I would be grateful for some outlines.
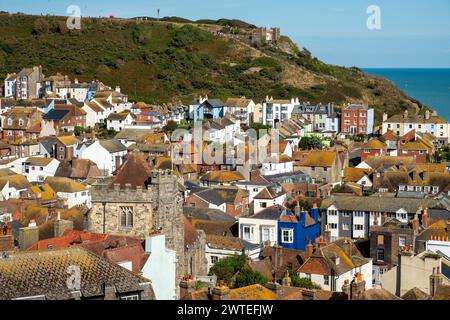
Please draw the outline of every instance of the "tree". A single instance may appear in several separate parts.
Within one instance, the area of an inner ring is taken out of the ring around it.
[[[310,289],[317,289],[321,290],[322,289],[321,286],[313,282],[309,279],[300,277],[299,275],[293,272],[291,272],[290,275],[291,281],[291,285],[295,287],[300,287]]]
[[[303,150],[320,149],[322,148],[322,141],[319,137],[315,136],[308,136],[302,138],[299,143],[299,149]]]
[[[34,23],[33,33],[35,34],[39,34],[48,33],[50,30],[50,25],[48,21],[44,18],[40,17],[42,18],[37,18]]]
[[[230,284],[232,278],[238,271],[242,270],[245,264],[246,256],[243,252],[241,255],[236,255],[228,257],[221,259],[214,264],[209,271],[209,275],[216,275],[218,280],[223,280],[225,283]]]
[[[266,285],[268,281],[267,277],[263,276],[260,272],[254,271],[249,268],[244,268],[244,269],[240,271],[235,280],[234,287],[234,288],[238,288],[247,286],[255,284],[260,284],[264,286]]]

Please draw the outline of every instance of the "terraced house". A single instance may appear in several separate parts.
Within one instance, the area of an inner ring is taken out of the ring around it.
[[[441,143],[447,145],[450,141],[448,121],[443,118],[438,116],[436,112],[431,113],[430,111],[426,111],[424,115],[410,115],[406,109],[402,115],[393,115],[389,119],[386,113],[383,114],[382,134],[385,134],[388,130],[392,130],[397,136],[402,136],[413,130],[417,133],[429,133],[436,137]]]
[[[413,218],[419,208],[432,208],[438,206],[438,200],[434,199],[424,199],[389,197],[381,197],[377,195],[366,197],[350,196],[338,195],[324,199],[321,205],[322,215],[322,232],[327,228],[331,231],[331,239],[333,240],[344,237],[355,239],[367,237],[371,226],[384,224],[384,218],[395,218],[401,222],[406,223]]]

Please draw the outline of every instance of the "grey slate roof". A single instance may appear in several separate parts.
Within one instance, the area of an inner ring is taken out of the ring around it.
[[[270,220],[278,220],[280,216],[286,209],[285,207],[279,205],[275,205],[265,209],[260,212],[256,214],[246,218]]]
[[[53,109],[43,116],[44,121],[45,120],[50,120],[59,121],[65,117],[70,111],[71,110],[61,109]]]
[[[416,213],[419,207],[428,208],[437,206],[438,201],[434,199],[397,198],[393,197],[387,198],[380,198],[376,196],[365,197],[353,196],[332,196],[323,200],[321,205],[321,209],[326,209],[332,205],[333,205],[340,210],[357,211],[384,212],[395,212],[402,208],[409,213]]]
[[[193,219],[202,220],[218,221],[229,222],[234,222],[236,218],[234,218],[220,210],[219,209],[201,208],[192,207],[184,206],[183,208],[183,212],[185,216]]]
[[[108,151],[108,152],[113,153],[124,151],[128,150],[127,149],[119,140],[113,139],[109,139],[111,140],[99,140],[100,145]]]

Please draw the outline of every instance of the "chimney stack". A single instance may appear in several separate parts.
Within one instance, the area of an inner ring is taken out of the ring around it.
[[[422,219],[422,224],[424,228],[428,228],[429,224],[429,221],[428,208],[426,208],[423,210]]]
[[[426,120],[430,119],[430,112],[431,111],[427,110],[425,112],[425,118]]]
[[[408,117],[408,112],[407,108],[404,112],[404,119],[407,119]]]
[[[413,228],[415,234],[418,234],[419,232],[419,224],[418,213],[416,213],[413,220],[412,224],[412,228]]]
[[[281,292],[281,288],[282,289],[280,284],[274,281],[272,282],[268,282],[266,286],[269,290],[273,291],[275,294],[279,294]]]
[[[302,300],[315,300],[315,292],[314,290],[306,289],[302,289]]]
[[[442,286],[443,282],[443,277],[441,273],[440,272],[440,267],[436,267],[438,268],[433,268],[433,272],[430,276],[430,296],[434,297],[435,294],[439,287]]]
[[[328,223],[325,228],[324,235],[324,241],[326,245],[327,243],[327,245],[331,243],[331,230],[329,228]]]
[[[347,298],[349,301],[350,297],[350,286],[348,278],[347,280],[344,280],[344,283],[342,287],[342,292],[347,295]]]
[[[289,271],[287,269],[285,277],[282,280],[282,285],[285,286],[291,286],[291,279],[289,275]]]
[[[58,214],[58,218],[54,223],[54,237],[60,237],[64,234],[65,230],[73,230],[74,226],[74,225],[73,221],[69,220],[61,220],[59,216],[59,211]]]
[[[305,248],[307,258],[311,257],[313,253],[313,246],[310,239],[309,241],[308,239],[308,244],[306,246],[306,250]]]
[[[355,276],[354,280],[351,282],[350,287],[350,299],[353,300],[357,300],[361,299],[362,295],[363,294],[365,290],[365,286],[366,282],[363,278],[361,273],[357,273]]]
[[[229,295],[230,291],[229,287],[222,281],[219,281],[216,286],[212,289],[212,300],[227,300]]]
[[[188,276],[184,277],[182,281],[180,283],[180,300],[183,300],[190,299],[190,295],[195,289],[195,279],[194,281],[191,275]]]
[[[301,211],[301,208],[298,200],[295,207],[295,212],[296,216],[299,216]]]
[[[24,227],[19,229],[19,246],[20,250],[25,250],[31,246],[39,241],[39,229],[36,224],[34,220],[31,220],[28,226],[29,227]]]
[[[385,111],[383,114],[383,122],[386,122],[388,119],[388,115]]]

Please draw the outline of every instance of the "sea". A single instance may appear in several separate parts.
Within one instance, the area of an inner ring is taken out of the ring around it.
[[[436,111],[441,116],[450,121],[450,68],[364,68],[363,71],[370,74],[384,77],[392,81],[402,90],[411,97],[418,100],[422,103]]]

